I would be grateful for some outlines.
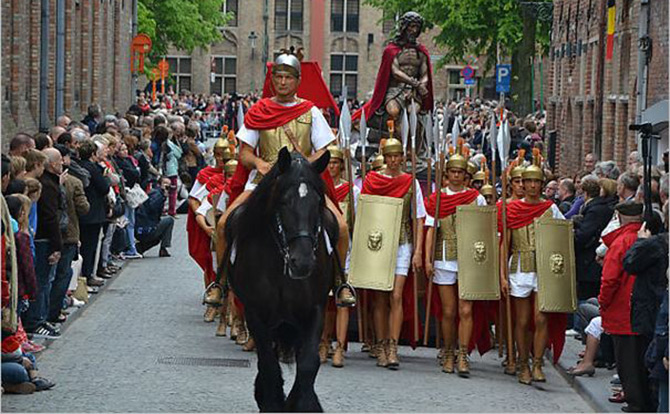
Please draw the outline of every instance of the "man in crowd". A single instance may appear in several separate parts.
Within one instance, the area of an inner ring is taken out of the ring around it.
[[[597,160],[597,158],[594,153],[587,153],[584,159],[584,170],[588,172],[593,172],[595,168]]]
[[[559,210],[564,214],[568,212],[572,206],[573,201],[574,203],[576,189],[574,184],[572,180],[568,178],[564,178],[560,183],[558,187],[558,202]]]
[[[9,156],[23,156],[27,150],[35,148],[35,143],[34,139],[30,135],[23,133],[19,133],[14,136],[10,142],[9,147]]]
[[[63,161],[59,150],[48,148],[43,151],[47,158],[44,172],[40,178],[42,186],[42,194],[37,204],[37,227],[35,237],[35,269],[39,292],[36,300],[28,309],[25,314],[24,323],[26,331],[32,333],[37,337],[56,338],[60,336],[60,331],[46,320],[49,308],[52,283],[55,277],[56,266],[61,257],[62,247],[61,227],[64,201],[60,188],[60,176],[62,172]]]
[[[149,198],[136,209],[136,218],[135,231],[138,242],[136,246],[138,252],[142,254],[156,245],[160,244],[159,251],[159,257],[170,257],[170,253],[167,249],[171,247],[172,233],[174,222],[174,218],[170,216],[162,216],[163,207],[167,198],[167,192],[171,183],[169,178],[163,177],[160,181],[160,186],[151,190],[148,195]]]
[[[558,187],[559,189],[558,182],[554,180],[552,180],[547,183],[544,190],[544,198],[551,201],[555,203],[558,203],[559,201],[557,197]]]

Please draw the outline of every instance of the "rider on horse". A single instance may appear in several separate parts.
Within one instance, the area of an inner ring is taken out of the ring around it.
[[[327,146],[335,140],[329,125],[318,108],[312,102],[296,97],[301,77],[301,63],[295,55],[285,53],[277,57],[272,68],[272,86],[276,95],[270,98],[264,98],[250,108],[244,119],[244,124],[238,132],[237,137],[241,143],[239,160],[242,166],[250,171],[244,190],[228,208],[219,221],[218,232],[218,240],[223,242],[217,244],[217,256],[220,264],[227,246],[224,235],[226,219],[235,208],[244,203],[264,175],[268,173],[277,160],[279,152],[283,147],[300,153],[311,162],[318,159],[326,150]],[[326,197],[326,206],[335,216],[339,225],[339,235],[337,247],[341,270],[344,268],[349,243],[347,222],[332,199]],[[347,285],[343,271],[338,271],[336,281],[338,304],[342,306],[354,306],[355,300],[352,288]]]

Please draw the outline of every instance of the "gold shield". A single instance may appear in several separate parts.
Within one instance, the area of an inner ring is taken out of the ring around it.
[[[393,290],[397,254],[403,208],[403,199],[397,198],[369,195],[360,195],[354,231],[351,255],[349,281],[354,287],[377,290],[388,291]]]
[[[458,284],[459,298],[467,300],[500,300],[499,271],[499,259],[496,206],[479,206],[471,204],[457,207],[456,220],[458,275]]]
[[[577,309],[576,278],[574,247],[573,225],[572,221],[543,217],[535,220],[536,242],[536,263],[538,279],[538,305],[540,311],[549,312],[574,313]]]

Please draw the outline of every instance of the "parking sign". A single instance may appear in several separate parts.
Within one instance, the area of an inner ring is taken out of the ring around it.
[[[511,68],[511,64],[500,64],[496,66],[496,92],[501,93],[510,93]]]

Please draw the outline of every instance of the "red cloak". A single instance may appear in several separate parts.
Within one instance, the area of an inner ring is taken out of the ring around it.
[[[352,118],[354,120],[360,118],[362,109],[365,109],[367,121],[380,108],[383,103],[391,77],[391,69],[392,63],[395,57],[404,48],[392,42],[385,47],[380,66],[375,83],[375,86],[372,98],[359,109],[353,113]],[[428,93],[423,99],[421,110],[433,110],[433,104],[432,68],[429,51],[423,45],[418,44],[415,48],[426,56],[428,68],[428,83],[427,85]]]
[[[506,213],[507,228],[512,229],[516,229],[524,227],[532,223],[534,219],[540,217],[546,210],[550,208],[553,202],[549,200],[545,200],[538,203],[534,204],[521,200],[513,200],[507,204],[507,215]],[[498,223],[499,231],[502,231],[502,208],[498,208]]]
[[[455,213],[457,206],[469,204],[476,200],[479,194],[477,190],[469,188],[464,191],[459,193],[449,195],[443,192],[440,196],[439,217],[441,219]],[[428,215],[432,213],[434,218],[437,206],[437,193],[435,192],[430,195],[426,206]]]
[[[349,193],[349,189],[350,187],[349,182],[345,181],[340,185],[336,187],[335,188],[335,195],[337,203],[342,202],[345,200]]]
[[[217,167],[207,166],[199,171],[195,179],[201,184],[206,184],[211,177],[217,174],[223,174],[223,167]]]
[[[371,172],[367,173],[363,185],[362,194],[368,194],[391,197],[398,198],[402,198],[410,189],[412,182],[412,177],[410,174],[404,173],[396,177],[388,177],[372,170]]]

